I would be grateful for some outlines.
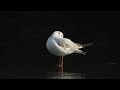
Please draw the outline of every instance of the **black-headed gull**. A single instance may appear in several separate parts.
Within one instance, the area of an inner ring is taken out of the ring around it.
[[[48,39],[46,43],[47,50],[52,54],[58,56],[60,56],[59,65],[59,66],[63,66],[63,56],[65,56],[73,53],[77,53],[85,55],[86,52],[85,52],[79,49],[92,45],[94,43],[82,44],[76,43],[67,38],[64,38],[64,36],[62,32],[60,31],[54,31],[50,37]]]

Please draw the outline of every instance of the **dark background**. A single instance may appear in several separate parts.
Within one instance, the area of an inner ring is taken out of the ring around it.
[[[11,72],[15,73],[28,72],[26,71],[32,72],[39,71],[43,72],[48,71],[48,67],[50,71],[54,71],[53,68],[50,68],[55,66],[56,64],[57,57],[50,54],[47,50],[45,45],[46,45],[47,38],[50,36],[53,31],[58,30],[62,31],[63,32],[65,37],[69,38],[75,42],[84,43],[94,43],[94,45],[89,47],[84,48],[83,50],[87,52],[87,55],[85,56],[77,54],[72,54],[64,58],[64,62],[66,66],[66,70],[68,67],[72,70],[71,66],[76,66],[76,71],[82,70],[81,66],[85,65],[87,66],[83,71],[87,70],[89,72],[88,68],[94,65],[100,64],[113,63],[119,64],[120,63],[119,59],[119,45],[120,47],[119,41],[120,19],[120,11],[0,11],[0,32],[1,30],[0,37],[0,47],[1,51],[0,56],[0,72],[5,74],[2,74],[7,77]],[[45,68],[41,67],[43,66],[48,66]],[[97,66],[93,67],[91,68],[97,68],[95,67]]]

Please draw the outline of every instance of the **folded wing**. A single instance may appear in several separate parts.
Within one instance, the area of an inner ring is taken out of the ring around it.
[[[56,39],[57,44],[62,47],[65,48],[78,49],[79,48],[78,45],[77,45],[69,39],[67,38],[58,38],[60,39]]]
[[[57,44],[62,47],[65,48],[78,49],[84,48],[88,46],[93,45],[93,43],[83,44],[76,43],[67,38],[58,38],[60,39],[56,39]]]

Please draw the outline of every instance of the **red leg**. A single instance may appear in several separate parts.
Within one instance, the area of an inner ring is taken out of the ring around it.
[[[61,64],[63,67],[63,56],[61,56]]]
[[[63,66],[63,56],[60,56],[59,59],[58,65],[59,67]]]
[[[57,67],[60,67],[61,63],[61,56],[60,56],[58,61],[57,64],[58,62]]]
[[[59,61],[57,65],[58,71],[59,72],[63,72],[63,56],[60,56],[59,59]]]
[[[61,63],[61,55],[59,58],[59,64],[58,64],[60,67]]]

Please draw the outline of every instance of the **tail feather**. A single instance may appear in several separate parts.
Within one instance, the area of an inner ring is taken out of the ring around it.
[[[82,44],[82,48],[84,48],[88,46],[95,44],[93,43],[89,43],[87,44]]]
[[[75,50],[74,53],[77,53],[85,55],[87,53],[85,51],[79,50]]]

